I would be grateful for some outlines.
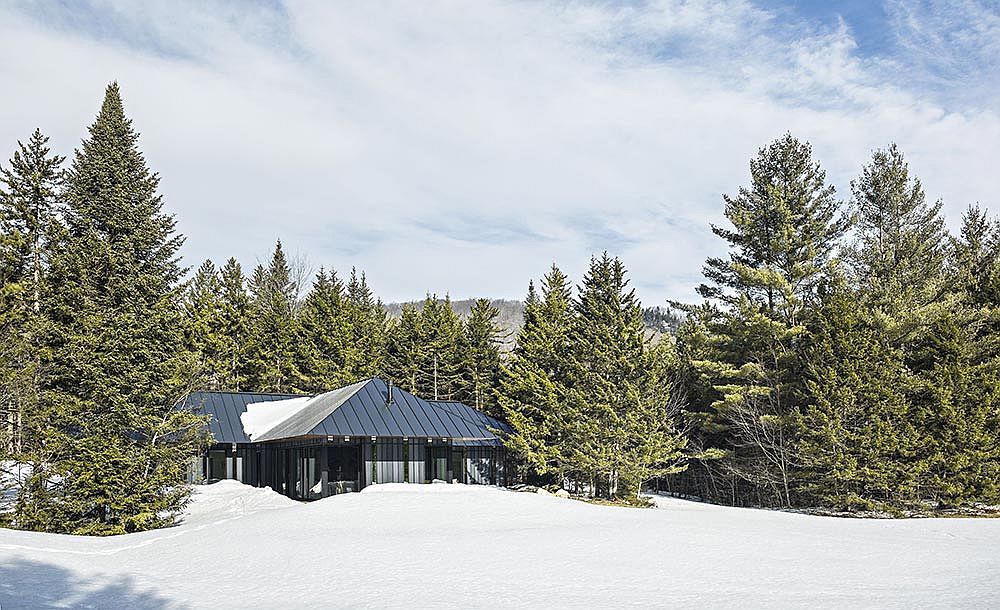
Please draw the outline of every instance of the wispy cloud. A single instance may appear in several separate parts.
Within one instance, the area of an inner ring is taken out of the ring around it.
[[[93,2],[81,4],[35,3],[0,6],[0,77],[8,86],[0,143],[12,143],[39,124],[64,151],[75,146],[96,111],[104,83],[118,78],[151,165],[162,174],[166,204],[179,217],[189,263],[235,255],[249,264],[279,237],[319,265],[365,268],[374,287],[387,299],[413,298],[429,292],[515,297],[554,260],[578,277],[592,253],[607,249],[624,258],[645,301],[692,297],[702,261],[722,248],[707,226],[721,219],[721,197],[747,182],[747,161],[758,148],[787,130],[809,141],[842,194],[873,148],[897,140],[932,197],[943,197],[951,220],[972,200],[987,204],[999,185],[990,165],[1000,152],[997,88],[997,9],[969,0],[950,13],[942,3],[889,3],[879,13],[888,43],[872,49],[859,42],[850,14],[809,15],[739,0],[692,2],[657,0],[641,3],[391,2],[387,3]]]

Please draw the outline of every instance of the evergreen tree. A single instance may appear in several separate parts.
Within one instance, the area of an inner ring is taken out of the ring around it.
[[[455,313],[448,298],[441,300],[435,295],[427,295],[419,311],[410,305],[404,306],[402,318],[389,332],[386,351],[386,373],[392,380],[420,396],[436,400],[453,400],[459,397],[462,385],[461,360],[463,338],[461,321]]]
[[[509,447],[525,459],[538,474],[551,476],[558,483],[568,482],[613,497],[633,497],[649,479],[683,469],[685,440],[675,425],[681,404],[673,390],[674,359],[668,342],[653,347],[645,340],[642,309],[628,283],[622,263],[605,255],[593,261],[575,300],[569,301],[569,288],[564,275],[555,266],[546,279],[541,300],[529,286],[525,320],[513,361],[503,379],[500,400],[514,432],[506,439]]]
[[[572,465],[563,454],[567,445],[565,439],[568,392],[565,376],[569,361],[569,333],[572,317],[570,306],[571,287],[567,277],[554,264],[543,280],[541,297],[536,293],[534,282],[530,283],[525,303],[523,324],[519,332],[510,363],[502,370],[498,398],[499,405],[513,430],[505,442],[509,449],[521,458],[536,473],[559,482],[569,477]]]
[[[721,442],[729,457],[721,465],[730,474],[733,500],[747,493],[762,502],[790,505],[794,471],[795,426],[801,394],[801,356],[806,337],[804,324],[819,305],[819,288],[834,274],[838,244],[850,223],[840,211],[833,187],[826,184],[825,173],[812,158],[811,147],[787,134],[760,151],[750,164],[751,186],[741,189],[737,198],[725,197],[725,213],[734,229],[712,228],[731,245],[729,259],[709,258],[703,271],[710,284],[699,287],[700,294],[721,304],[686,308],[693,328],[703,327],[707,335],[698,361],[687,360],[683,366],[688,380],[701,379],[691,393],[713,402],[693,405],[701,413],[702,435],[697,444]],[[713,391],[705,391],[704,380],[714,386]]]
[[[645,482],[654,477],[679,471],[685,441],[677,431],[674,418],[678,405],[670,397],[669,367],[657,360],[666,354],[648,349],[641,307],[628,283],[624,266],[618,258],[611,258],[605,253],[600,259],[593,259],[573,304],[574,317],[571,327],[571,360],[568,382],[581,399],[570,401],[574,412],[568,420],[572,460],[601,488],[605,485],[609,496],[624,496],[637,494]]]
[[[884,329],[858,308],[856,295],[840,284],[828,296],[812,330],[813,341],[807,353],[806,380],[808,399],[802,415],[803,433],[797,449],[802,465],[800,492],[807,503],[847,509],[872,509],[899,506],[916,501],[921,471],[927,466],[918,462],[922,436],[911,416],[908,393],[910,375],[905,366],[902,351],[892,346]]]
[[[713,226],[712,231],[730,244],[729,259],[708,258],[703,274],[712,283],[698,287],[702,295],[734,306],[743,298],[760,308],[767,317],[794,325],[798,323],[801,310],[814,300],[816,288],[827,273],[830,262],[849,224],[849,219],[839,213],[840,203],[835,197],[835,189],[826,183],[826,174],[812,158],[811,146],[787,134],[761,150],[750,163],[751,185],[741,189],[737,197],[725,196],[725,215],[733,225],[733,230]]]
[[[501,311],[487,299],[478,299],[463,325],[464,339],[459,357],[461,361],[462,389],[457,398],[491,415],[500,416],[494,393],[499,383],[500,368],[501,364],[500,349],[503,333],[497,322]]]
[[[346,305],[347,327],[350,331],[351,338],[346,347],[345,360],[346,379],[358,380],[378,375],[383,373],[388,327],[388,321],[385,310],[380,301],[376,299],[368,285],[364,273],[359,274],[352,268],[346,291]]]
[[[920,181],[912,176],[902,154],[894,144],[884,150],[877,150],[859,178],[852,183],[852,201],[857,219],[856,239],[847,257],[866,304],[899,340],[903,340],[948,306],[943,300],[949,289],[944,270],[947,235],[941,215],[942,201],[928,205]]]
[[[206,260],[199,268],[187,288],[184,301],[184,308],[187,320],[186,333],[186,341],[188,349],[198,356],[204,382],[208,388],[215,389],[220,387],[225,364],[222,360],[224,339],[223,335],[222,286],[217,269],[210,260]]]
[[[453,309],[449,296],[440,301],[435,295],[426,298],[420,312],[422,321],[421,326],[422,331],[423,359],[418,369],[418,394],[432,399],[456,400],[461,390],[461,371],[463,344],[462,323]]]
[[[1000,357],[994,355],[983,358],[979,328],[982,321],[976,310],[958,308],[933,320],[919,343],[912,346],[919,372],[911,397],[912,404],[910,418],[917,423],[921,432],[918,475],[923,499],[933,500],[945,506],[956,506],[969,502],[1000,502]]]
[[[41,346],[39,340],[43,320],[41,312],[50,252],[61,227],[57,216],[58,196],[61,186],[63,157],[52,155],[47,145],[48,139],[36,128],[27,144],[20,142],[7,168],[0,167],[0,336],[5,338],[0,348],[0,449],[16,455],[25,448],[26,419],[37,412]]]
[[[296,388],[301,381],[301,374],[298,368],[299,358],[297,340],[299,334],[296,316],[298,294],[291,270],[280,241],[278,240],[268,268],[258,265],[250,282],[249,332],[247,350],[247,389],[263,392],[288,392]]]
[[[423,321],[419,311],[411,304],[407,303],[403,305],[400,319],[389,328],[387,337],[385,361],[385,374],[393,382],[412,393],[419,393],[418,379],[421,375],[420,370],[421,363],[425,361],[423,338],[424,334],[422,327]]]
[[[991,218],[977,206],[971,206],[964,215],[959,238],[954,240],[951,251],[951,268],[956,278],[954,283],[963,308],[970,310],[977,330],[977,345],[981,351],[979,358],[986,358],[1000,354],[1000,223]]]
[[[249,322],[250,299],[247,292],[245,278],[240,265],[234,258],[230,258],[220,272],[221,299],[219,305],[220,311],[218,376],[220,388],[232,391],[239,391],[245,388],[249,374],[248,353],[250,346],[249,337],[250,331]]]
[[[302,369],[304,380],[301,389],[312,392],[322,392],[351,382],[346,360],[347,344],[351,337],[345,307],[343,286],[333,270],[328,274],[321,268],[303,306],[301,327],[302,333],[303,364]]]
[[[57,289],[42,307],[51,324],[46,336],[42,405],[44,416],[36,431],[40,446],[33,456],[34,471],[18,499],[15,520],[18,527],[82,534],[113,534],[150,529],[171,522],[184,505],[189,491],[183,483],[188,462],[201,448],[204,419],[174,407],[190,388],[192,362],[183,347],[179,278],[183,275],[175,256],[183,238],[175,232],[175,220],[163,212],[156,174],[150,172],[137,145],[138,136],[124,113],[117,83],[108,86],[101,110],[76,154],[67,178],[67,236],[52,256],[50,276]]]

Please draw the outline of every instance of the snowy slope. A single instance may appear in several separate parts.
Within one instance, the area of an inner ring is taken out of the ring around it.
[[[657,510],[595,506],[555,497],[462,485],[384,485],[307,504],[293,502],[272,492],[224,482],[198,489],[185,524],[167,530],[99,539],[0,530],[0,605],[1,609],[65,607],[177,608],[428,607],[439,603],[454,607],[700,607],[825,608],[1000,607],[1000,520],[850,520],[711,506],[660,497]]]

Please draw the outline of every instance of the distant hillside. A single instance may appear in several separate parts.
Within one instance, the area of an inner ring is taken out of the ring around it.
[[[504,346],[508,349],[512,348],[519,330],[523,322],[524,303],[518,300],[492,299],[491,303],[500,310],[499,324],[505,335]],[[674,335],[683,318],[679,313],[669,308],[657,307],[643,308],[643,316],[646,327],[655,338],[663,334]],[[452,307],[458,316],[463,319],[469,315],[476,299],[452,300]],[[400,317],[403,305],[408,304],[416,306],[418,310],[422,308],[423,300],[406,303],[386,303],[384,307],[390,317],[396,319]]]
[[[504,346],[507,350],[512,348],[518,331],[523,323],[523,317],[524,303],[518,300],[492,299],[491,303],[500,310],[499,323],[505,334]],[[452,308],[460,318],[465,319],[470,313],[477,299],[466,299],[462,300],[452,301]],[[403,305],[408,304],[416,306],[418,310],[422,308],[423,300],[406,303],[393,303],[385,304],[384,307],[390,317],[396,319],[400,318]]]

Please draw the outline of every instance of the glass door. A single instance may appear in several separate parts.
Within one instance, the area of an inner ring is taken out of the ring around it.
[[[435,479],[450,482],[449,469],[449,448],[445,446],[427,447],[427,478],[432,481]]]

